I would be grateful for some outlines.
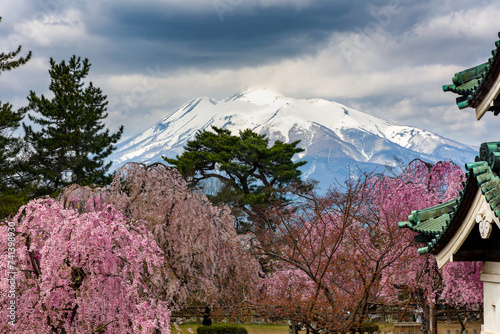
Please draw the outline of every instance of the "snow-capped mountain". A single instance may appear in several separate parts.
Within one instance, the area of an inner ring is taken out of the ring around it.
[[[208,129],[213,126],[229,129],[235,134],[240,130],[250,128],[254,131],[268,136],[272,140],[280,140],[286,142],[300,140],[300,146],[306,150],[295,159],[309,161],[302,169],[304,177],[318,180],[323,189],[327,188],[336,178],[340,180],[347,176],[349,169],[353,170],[358,167],[365,171],[384,170],[385,166],[395,166],[397,160],[407,163],[416,158],[431,162],[442,160],[451,160],[462,166],[466,162],[473,162],[478,149],[440,136],[431,132],[413,127],[399,125],[340,104],[322,99],[294,99],[273,91],[262,89],[252,89],[232,96],[221,101],[206,97],[194,98],[183,105],[176,111],[141,133],[117,145],[117,149],[108,159],[113,162],[113,168],[117,168],[123,164],[132,161],[149,163],[163,160],[162,156],[174,157],[182,152],[187,141],[193,139],[197,131]]]

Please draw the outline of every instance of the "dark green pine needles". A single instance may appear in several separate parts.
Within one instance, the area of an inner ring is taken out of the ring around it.
[[[302,186],[300,167],[307,162],[292,162],[293,155],[305,151],[298,146],[299,141],[288,143],[276,141],[271,146],[269,139],[264,135],[258,134],[248,129],[239,132],[239,136],[232,135],[230,131],[212,126],[212,131],[199,131],[194,140],[188,142],[183,153],[175,159],[163,158],[170,164],[177,168],[186,180],[194,187],[202,188],[209,198],[214,204],[224,203],[231,207],[234,214],[238,220],[237,227],[240,233],[249,230],[273,228],[273,224],[269,218],[269,212],[286,206],[290,194]],[[217,182],[208,182],[210,180]]]
[[[115,149],[114,145],[120,138],[123,131],[122,125],[117,133],[111,134],[102,121],[107,117],[107,98],[99,88],[93,86],[92,82],[85,84],[84,79],[88,74],[91,65],[88,60],[73,56],[67,64],[64,60],[58,64],[51,57],[50,62],[51,68],[49,72],[51,80],[49,87],[54,96],[50,99],[43,95],[39,97],[32,90],[28,97],[29,105],[24,109],[34,114],[29,114],[29,118],[39,129],[23,124],[25,132],[25,141],[29,144],[31,152],[28,168],[29,172],[38,183],[39,195],[52,193],[65,186],[74,183],[82,185],[101,184],[108,182],[107,172],[112,163],[105,163],[104,159]]]

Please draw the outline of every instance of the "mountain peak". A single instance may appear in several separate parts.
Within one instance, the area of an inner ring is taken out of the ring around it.
[[[271,89],[265,88],[251,88],[244,91],[237,93],[228,99],[226,100],[233,100],[233,101],[237,99],[243,101],[249,102],[259,106],[268,105],[272,105],[277,100],[281,98],[286,98],[286,96],[280,92]]]

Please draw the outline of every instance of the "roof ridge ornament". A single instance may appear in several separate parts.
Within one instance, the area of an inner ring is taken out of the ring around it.
[[[486,203],[482,203],[481,207],[478,214],[475,219],[477,224],[479,224],[479,229],[480,235],[482,239],[487,239],[490,237],[492,229],[493,217],[494,217],[491,212],[491,210],[488,210]]]

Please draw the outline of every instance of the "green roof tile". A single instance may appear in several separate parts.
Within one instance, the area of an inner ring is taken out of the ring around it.
[[[484,63],[484,64],[479,65],[469,69],[456,73],[452,79],[453,84],[457,86],[465,85],[471,82],[472,81],[480,79],[483,73],[485,73],[489,68],[488,63]]]
[[[429,247],[422,247],[424,248],[419,248],[418,250],[418,254],[420,255],[424,255],[429,253]]]
[[[490,77],[494,75],[492,68],[498,68],[500,61],[497,60],[500,47],[500,41],[495,41],[495,49],[492,50],[492,57],[489,58],[487,62],[454,74],[452,81],[453,84],[443,85],[442,89],[446,92],[449,91],[457,94],[460,96],[455,100],[459,109],[462,109],[475,106],[476,100],[484,85],[488,81]],[[498,36],[500,39],[500,32]]]

